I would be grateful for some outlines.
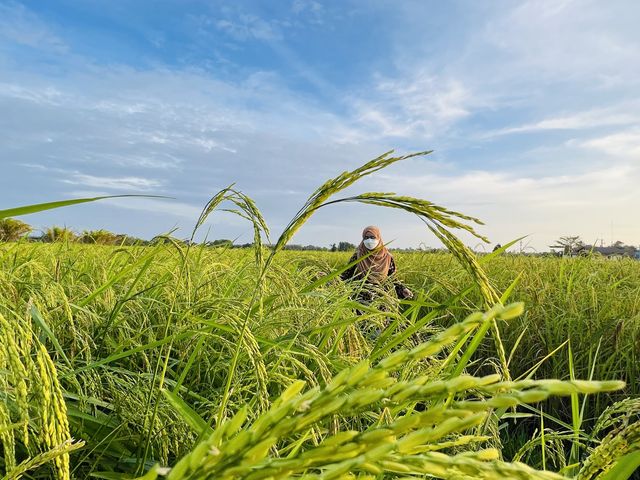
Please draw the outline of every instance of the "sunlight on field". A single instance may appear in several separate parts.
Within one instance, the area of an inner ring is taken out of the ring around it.
[[[496,459],[525,461],[534,467],[571,472],[571,457],[584,459],[607,431],[594,420],[613,402],[638,392],[638,327],[633,318],[640,292],[640,263],[585,259],[536,258],[506,255],[490,259],[484,266],[499,292],[520,278],[509,300],[526,303],[524,315],[495,309],[491,315],[508,319],[499,322],[514,381],[533,373],[532,378],[627,380],[627,388],[605,395],[594,392],[618,388],[617,384],[537,383],[527,380],[501,386],[494,342],[486,338],[465,369],[478,378],[450,375],[462,354],[459,341],[489,318],[470,315],[483,300],[472,279],[450,254],[396,254],[400,275],[418,294],[414,301],[381,300],[395,306],[385,313],[372,306],[363,316],[356,316],[348,285],[336,280],[307,289],[323,273],[334,271],[346,262],[349,254],[321,252],[282,252],[267,275],[260,302],[248,311],[258,272],[252,250],[192,247],[165,243],[144,247],[108,247],[60,243],[49,244],[0,244],[1,316],[12,326],[17,348],[36,351],[41,341],[48,348],[67,408],[68,432],[85,446],[71,454],[70,464],[76,478],[100,471],[142,473],[156,462],[163,466],[178,464],[168,478],[186,478],[177,472],[191,472],[189,478],[235,478],[250,474],[256,479],[317,470],[321,478],[333,478],[345,469],[367,472],[434,474],[448,467],[477,478],[492,478],[499,470],[523,478],[557,478],[516,464],[496,463]],[[39,431],[35,417],[42,405],[33,396],[21,397],[13,376],[2,376],[12,420],[31,418],[28,436],[37,453],[55,445]],[[7,470],[7,441],[13,438],[17,460],[26,454],[21,426],[2,434]],[[388,318],[394,320],[379,338],[366,338],[364,325],[388,325]],[[578,442],[574,436],[571,395],[579,400]],[[231,359],[238,348],[239,358],[228,392],[225,388]],[[615,415],[632,416],[638,401],[627,399],[625,410]],[[534,408],[518,407],[519,420],[507,406],[530,402]],[[540,438],[540,409],[545,410],[545,438]],[[18,418],[12,410],[22,399],[28,403]],[[245,321],[249,325],[241,345],[237,343]],[[27,378],[29,392],[39,384],[35,378]],[[30,340],[19,338],[24,330],[34,330]]]

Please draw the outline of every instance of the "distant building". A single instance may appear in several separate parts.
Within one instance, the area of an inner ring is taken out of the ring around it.
[[[591,253],[599,254],[603,256],[611,258],[614,257],[627,257],[640,259],[640,251],[636,247],[620,244],[615,244],[611,246],[601,246],[583,245],[577,248],[574,254],[581,255],[587,255]]]

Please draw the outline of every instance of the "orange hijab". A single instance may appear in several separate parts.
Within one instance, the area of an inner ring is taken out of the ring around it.
[[[379,228],[375,226],[368,226],[363,231],[362,235],[363,239],[367,234],[371,234],[378,240],[378,244],[370,255],[362,260],[357,265],[357,269],[373,283],[379,283],[385,280],[388,274],[392,259],[391,254],[384,245],[381,236]],[[371,252],[365,246],[362,240],[357,249],[357,258],[361,258]]]

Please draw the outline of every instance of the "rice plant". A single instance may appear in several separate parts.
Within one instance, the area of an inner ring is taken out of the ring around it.
[[[631,468],[638,449],[633,383],[618,367],[635,368],[628,348],[614,368],[599,368],[600,358],[612,363],[608,340],[592,353],[572,337],[571,366],[559,356],[545,356],[566,339],[550,324],[548,333],[530,319],[562,314],[557,297],[572,300],[567,292],[583,272],[573,264],[562,264],[558,279],[546,286],[549,273],[539,264],[531,274],[510,257],[476,257],[454,234],[458,228],[475,235],[478,220],[419,199],[375,192],[339,198],[335,195],[361,178],[411,156],[393,157],[391,152],[326,182],[315,191],[271,247],[267,223],[253,201],[233,185],[213,196],[194,227],[192,237],[222,207],[249,221],[254,233],[253,251],[185,244],[163,235],[146,247],[14,243],[0,243],[0,443],[0,472],[7,478],[259,478],[599,478]],[[396,255],[402,271],[418,295],[410,302],[381,297],[385,310],[352,301],[352,287],[334,280],[347,261],[346,255],[287,252],[283,247],[319,208],[338,208],[341,202],[360,202],[411,212],[442,240],[450,253]],[[565,309],[573,332],[581,328],[577,318],[581,308],[601,308],[606,299],[585,294]],[[95,199],[85,199],[0,211],[2,218]],[[632,265],[620,264],[627,269],[610,293],[615,299],[619,288],[639,288]],[[606,410],[597,423],[593,417],[620,391],[632,394],[630,400]],[[535,356],[531,350],[538,338],[550,338],[547,351]],[[632,321],[612,345],[629,345]],[[372,326],[383,330],[376,339],[366,335]],[[528,438],[517,442],[522,425]],[[628,316],[638,310],[628,301]],[[483,339],[490,330],[494,341]]]

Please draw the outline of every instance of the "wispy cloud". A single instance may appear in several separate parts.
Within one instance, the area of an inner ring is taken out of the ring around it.
[[[23,85],[6,82],[0,82],[0,97],[11,98],[41,105],[60,106],[64,103],[65,99],[61,91],[52,86],[44,86],[38,89],[34,89]]]
[[[215,22],[215,27],[224,32],[230,35],[235,39],[240,41],[244,41],[249,39],[264,40],[270,41],[280,39],[281,35],[279,31],[275,25],[262,19],[258,16],[245,14],[240,16],[236,21],[225,19],[219,20]]]
[[[618,108],[608,108],[596,109],[543,119],[539,121],[518,126],[499,129],[480,134],[481,138],[490,138],[505,135],[524,133],[539,132],[555,130],[578,130],[591,129],[599,127],[621,126],[637,124],[640,120],[637,105],[631,104],[627,104]]]
[[[625,158],[633,162],[637,163],[640,158],[640,130],[636,128],[621,132],[603,136],[580,142],[579,145],[585,148],[598,150],[604,153],[612,156]]]
[[[11,1],[6,3],[0,3],[0,39],[22,45],[39,49],[45,49],[60,53],[67,53],[68,47],[64,41],[51,30],[47,24],[40,20],[40,18],[25,7],[19,3]]]
[[[73,173],[69,178],[62,180],[63,182],[74,185],[80,185],[88,187],[119,190],[138,191],[150,191],[155,190],[163,186],[164,182],[158,180],[138,177],[104,177],[77,173]]]
[[[370,135],[375,134],[391,137],[421,137],[430,138],[442,133],[457,121],[469,115],[473,102],[469,91],[460,81],[431,75],[426,72],[416,72],[411,79],[380,78],[375,87],[374,94],[357,96],[351,99],[357,123]]]
[[[146,198],[142,197],[136,198],[128,197],[130,198],[111,198],[101,200],[100,205],[106,205],[122,210],[127,210],[131,212],[144,212],[166,217],[172,217],[172,222],[179,220],[186,220],[184,226],[188,227],[194,225],[203,209],[197,205],[179,201],[173,198]],[[93,189],[75,189],[68,192],[68,196],[72,198],[88,198],[106,196],[114,193],[107,190]],[[172,230],[178,226],[174,223],[172,223]],[[165,233],[167,232],[156,231],[155,234]]]
[[[0,138],[4,201],[19,205],[25,192],[62,198],[78,191],[167,193],[179,200],[107,205],[130,209],[128,215],[113,214],[113,223],[152,235],[165,228],[163,212],[188,227],[212,194],[232,182],[257,200],[273,227],[286,224],[310,191],[327,178],[390,149],[437,149],[437,156],[396,165],[388,173],[358,184],[358,189],[392,190],[427,198],[486,219],[492,238],[500,239],[535,232],[541,247],[561,233],[580,233],[590,238],[612,220],[627,229],[629,242],[640,242],[640,231],[623,214],[638,198],[640,140],[638,102],[640,38],[635,20],[640,4],[533,0],[506,5],[478,3],[461,10],[447,3],[429,9],[420,2],[406,2],[399,6],[374,1],[365,8],[349,2],[339,9],[315,0],[296,0],[267,9],[250,2],[214,10],[197,2],[184,7],[184,18],[171,18],[174,31],[161,35],[161,50],[147,37],[159,30],[156,16],[140,15],[139,21],[123,23],[116,16],[103,18],[110,39],[125,46],[138,37],[147,45],[140,57],[103,45],[83,23],[67,24],[74,16],[37,14],[36,4],[0,3],[0,64],[11,66],[0,70]],[[359,221],[381,223],[395,229],[398,245],[415,244],[424,239],[424,229],[409,227],[394,213],[354,206],[342,207],[343,215],[321,212],[297,238],[301,243],[334,241],[360,229]],[[375,35],[380,41],[368,50],[351,44]],[[31,60],[21,54],[38,50]]]
[[[595,81],[594,86],[607,87],[612,77],[621,76],[639,81],[638,72],[634,65],[640,53],[640,45],[632,19],[640,12],[640,5],[635,2],[619,2],[614,5],[594,1],[562,0],[530,0],[519,3],[514,9],[508,9],[488,22],[485,31],[485,38],[504,53],[511,55],[510,60],[518,69],[503,70],[501,75],[528,74],[539,81],[560,80],[582,83]]]
[[[123,199],[110,199],[105,202],[109,204],[121,209],[154,213],[160,215],[167,215],[187,220],[185,226],[195,224],[202,210],[202,207],[172,199],[163,200],[159,199],[152,199],[140,198],[130,199],[125,198]]]
[[[293,0],[291,8],[293,13],[299,16],[305,15],[311,23],[322,25],[324,21],[325,10],[323,6],[320,2],[313,0]]]
[[[520,176],[516,173],[476,171],[445,175],[381,175],[377,182],[389,189],[398,189],[475,215],[484,220],[487,226],[480,229],[494,242],[503,242],[527,234],[532,234],[531,242],[538,248],[544,248],[561,235],[566,234],[582,235],[588,242],[600,238],[609,241],[610,224],[614,222],[617,232],[629,241],[635,237],[635,217],[629,215],[629,208],[640,201],[640,195],[635,187],[640,181],[640,164],[624,163],[597,169],[589,169],[570,175],[550,175],[539,177]]]

